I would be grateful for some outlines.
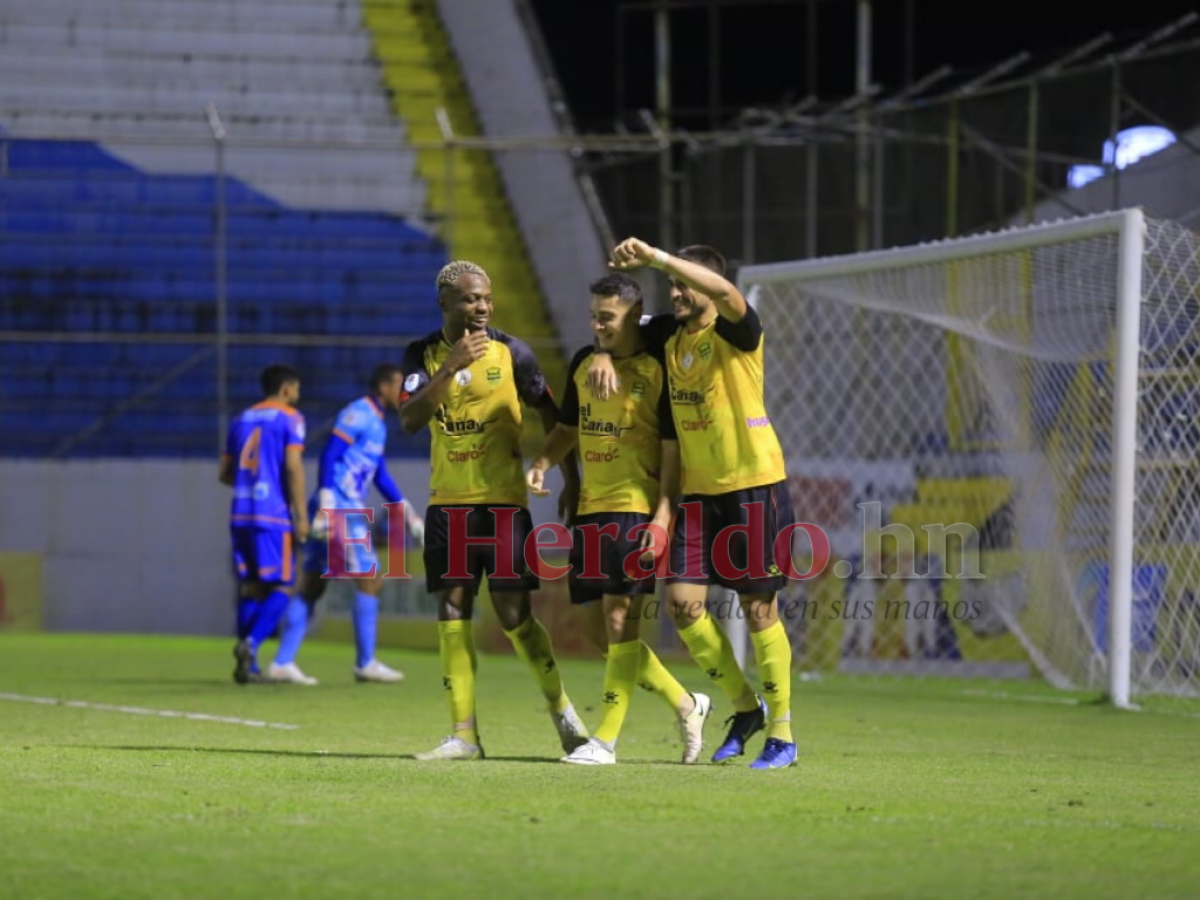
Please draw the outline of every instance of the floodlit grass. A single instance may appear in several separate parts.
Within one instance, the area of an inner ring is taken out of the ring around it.
[[[832,681],[794,684],[794,717],[803,754],[799,767],[774,773],[708,765],[679,767],[673,719],[656,698],[639,692],[620,745],[618,767],[593,769],[560,765],[556,736],[528,674],[513,657],[481,659],[479,709],[487,762],[419,764],[410,754],[430,748],[444,735],[448,718],[437,657],[425,654],[382,654],[410,676],[400,685],[355,685],[348,646],[312,643],[299,659],[320,687],[235,686],[228,640],[41,635],[0,637],[0,693],[231,717],[295,726],[294,730],[0,700],[0,898],[386,898],[457,897],[519,898],[1078,897],[1196,897],[1200,881],[1200,718],[1188,703],[1130,714],[1024,686],[1003,697],[978,695],[988,686],[941,682]],[[600,663],[563,662],[568,688],[589,725],[597,724]],[[720,696],[707,738],[715,746],[730,705]],[[705,678],[688,662],[673,667],[689,687],[705,688]]]

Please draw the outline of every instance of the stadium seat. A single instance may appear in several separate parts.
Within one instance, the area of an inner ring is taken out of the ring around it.
[[[212,455],[215,414],[194,408],[215,396],[215,358],[193,343],[134,343],[144,335],[210,335],[217,330],[213,223],[218,198],[225,202],[227,328],[235,336],[288,332],[306,336],[395,334],[398,340],[435,330],[441,319],[431,297],[434,274],[448,260],[445,246],[428,227],[426,184],[417,172],[417,154],[405,146],[409,129],[395,113],[357,3],[251,0],[215,6],[205,0],[45,0],[36,4],[0,3],[4,48],[0,71],[0,329],[88,334],[87,342],[6,344],[0,356],[0,416],[6,424],[0,455],[37,455],[100,417],[113,415],[106,428],[71,451],[80,455]],[[237,403],[254,402],[260,367],[276,358],[300,363],[315,402],[304,407],[313,422],[362,391],[364,352],[353,348],[230,346],[231,395]],[[214,176],[214,151],[203,107],[215,102],[229,135],[222,192]],[[36,407],[56,403],[56,436],[33,439],[37,427],[18,404]],[[162,420],[153,435],[139,433],[149,409]],[[118,415],[122,403],[143,390],[143,402]],[[115,335],[111,342],[95,342],[96,332]],[[60,141],[25,137],[58,134]],[[97,132],[115,141],[96,144]],[[175,368],[179,377],[157,383]]]

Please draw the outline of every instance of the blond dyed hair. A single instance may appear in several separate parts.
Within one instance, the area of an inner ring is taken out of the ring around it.
[[[440,270],[436,278],[436,287],[439,294],[445,289],[457,287],[457,279],[463,275],[476,275],[491,280],[484,269],[476,263],[466,260],[457,260],[449,263]]]

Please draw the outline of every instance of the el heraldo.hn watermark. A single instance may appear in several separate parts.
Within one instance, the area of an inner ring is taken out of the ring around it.
[[[772,537],[771,555],[765,554],[767,539],[763,503],[745,503],[746,524],[730,525],[710,537],[711,568],[721,581],[735,586],[738,582],[782,577],[799,583],[828,578],[886,583],[894,580],[937,583],[944,579],[983,579],[977,529],[968,523],[924,524],[926,550],[918,551],[915,532],[903,523],[882,524],[882,505],[878,501],[860,503],[860,542],[855,552],[834,561],[830,538],[821,527],[810,523],[792,524]],[[494,552],[494,578],[517,579],[519,567],[549,582],[568,577],[603,580],[604,543],[619,536],[617,524],[591,524],[570,528],[558,523],[542,523],[526,533],[514,526],[518,507],[498,505],[486,509],[493,519],[486,535],[468,527],[471,507],[442,507],[439,512],[447,516],[447,579],[471,579],[468,555],[476,547]],[[668,531],[653,523],[635,525],[624,537],[637,546],[648,532],[649,550],[632,549],[621,563],[626,580],[658,579],[707,580],[689,553],[683,566],[672,566]],[[815,600],[781,596],[777,614],[785,619],[925,618],[921,609],[905,600],[867,601],[832,600],[823,614]],[[329,517],[329,563],[324,579],[375,578],[378,565],[360,573],[346,567],[346,548],[367,545],[372,536],[349,537],[348,522],[357,515],[374,524],[374,508],[322,509]],[[404,501],[384,504],[387,526],[387,569],[381,577],[388,580],[407,580]],[[981,615],[980,601],[948,603],[936,601],[944,614],[956,620],[971,620]],[[701,503],[681,502],[675,528],[701,529]],[[574,573],[572,564],[551,564],[542,553],[563,557],[581,541],[583,565]],[[744,615],[741,605],[725,600],[733,617]],[[951,551],[959,571],[946,571]],[[513,546],[524,534],[521,547]]]

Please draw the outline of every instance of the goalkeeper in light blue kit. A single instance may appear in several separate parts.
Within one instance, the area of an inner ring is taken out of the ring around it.
[[[383,574],[370,541],[370,528],[364,515],[345,517],[345,535],[329,534],[328,516],[320,510],[332,508],[365,508],[367,489],[372,482],[389,504],[403,500],[403,495],[387,471],[384,456],[387,435],[386,412],[397,409],[402,388],[402,370],[388,363],[376,367],[370,376],[370,393],[343,407],[321,456],[317,490],[309,502],[308,511],[312,526],[305,553],[298,595],[288,606],[278,652],[266,675],[269,680],[311,685],[318,681],[302,672],[294,661],[306,631],[311,610],[324,592],[327,581],[320,576],[328,571],[329,543],[337,540],[345,549],[345,572],[366,573],[376,566],[374,577],[357,577],[352,616],[356,648],[354,678],[364,682],[398,682],[405,676],[375,658],[376,628]],[[423,541],[424,518],[405,504],[407,530],[419,541]],[[346,545],[346,539],[365,539],[365,543]]]

